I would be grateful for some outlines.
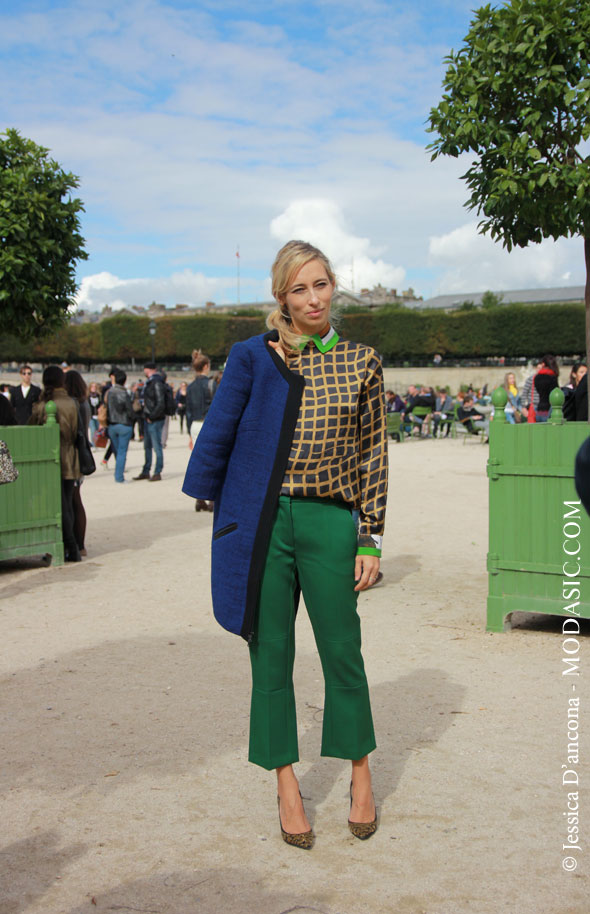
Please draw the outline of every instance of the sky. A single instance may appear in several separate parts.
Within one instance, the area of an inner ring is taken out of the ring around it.
[[[378,284],[401,291],[410,287],[425,298],[440,294],[584,284],[583,244],[577,239],[550,241],[508,254],[501,245],[477,233],[477,216],[463,207],[468,194],[460,178],[470,161],[441,158],[432,163],[425,147],[432,138],[426,131],[429,110],[440,101],[445,55],[463,44],[475,4],[461,0],[200,0],[115,0],[0,0],[0,132],[11,127],[51,150],[51,156],[80,179],[78,194],[86,206],[81,221],[89,259],[78,264],[78,306],[87,310],[148,304],[153,300],[169,305],[237,302],[243,303],[270,300],[269,270],[278,248],[293,237],[321,246],[334,263],[340,287],[354,292]]]

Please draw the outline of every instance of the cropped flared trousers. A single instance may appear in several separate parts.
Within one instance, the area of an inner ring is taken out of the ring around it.
[[[361,651],[360,619],[357,612],[354,573],[357,539],[355,526],[349,509],[342,503],[328,499],[280,497],[264,569],[254,637],[250,646],[252,677],[249,760],[269,770],[298,761],[297,723],[292,673],[295,654],[294,631],[297,593],[300,587],[309,614],[324,674],[325,694],[321,755],[355,760],[364,757],[376,747],[368,688]]]

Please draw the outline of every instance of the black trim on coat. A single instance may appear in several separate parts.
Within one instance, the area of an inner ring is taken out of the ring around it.
[[[252,639],[263,571],[269,544],[272,523],[290,452],[295,428],[299,414],[305,380],[302,376],[291,372],[283,360],[272,347],[268,345],[270,341],[279,341],[278,331],[274,330],[263,335],[264,344],[276,366],[288,383],[289,387],[276,454],[254,541],[247,585],[245,614],[240,636],[250,643]]]

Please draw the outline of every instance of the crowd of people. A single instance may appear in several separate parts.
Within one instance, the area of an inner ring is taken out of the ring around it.
[[[446,388],[435,388],[425,385],[418,387],[410,384],[407,391],[403,397],[391,390],[385,391],[387,413],[399,413],[401,417],[401,424],[407,433],[423,438],[449,437],[455,422],[461,423],[469,434],[478,434],[481,430],[487,437],[489,429],[489,406],[490,398],[485,387],[479,391],[474,391],[471,387],[464,391],[459,391],[455,399]]]
[[[131,440],[142,441],[144,446],[144,464],[134,480],[161,481],[170,419],[178,416],[181,434],[186,424],[189,446],[194,443],[221,378],[221,371],[210,377],[210,359],[199,351],[194,351],[192,361],[196,377],[192,383],[181,382],[176,391],[167,381],[166,373],[152,362],[144,364],[144,377],[129,385],[126,371],[113,365],[107,380],[102,385],[93,380],[88,384],[80,373],[66,364],[48,366],[42,373],[42,387],[33,383],[33,368],[27,363],[19,368],[20,385],[3,385],[0,398],[0,425],[42,425],[47,421],[45,405],[50,399],[56,404],[60,438],[61,492],[62,500],[62,527],[65,561],[78,563],[85,554],[86,515],[81,495],[83,481],[78,450],[79,430],[95,452],[105,448],[100,464],[106,469],[114,456],[114,483],[124,484],[128,448]],[[195,510],[212,510],[212,502],[197,502]]]
[[[469,434],[489,434],[489,418],[492,411],[491,401],[486,384],[480,391],[470,387],[457,393],[455,399],[446,388],[409,385],[407,391],[403,396],[390,389],[385,392],[388,413],[401,413],[404,428],[410,433],[426,438],[448,436],[455,422],[461,423]],[[508,401],[505,410],[506,420],[513,424],[524,422],[531,423],[547,422],[551,413],[550,394],[559,384],[560,369],[556,358],[550,353],[540,359],[519,390],[514,372],[507,372],[501,386],[506,390]],[[588,415],[587,386],[587,368],[583,362],[577,361],[571,366],[567,383],[560,388],[564,394],[563,415],[566,421],[587,421]]]
[[[115,365],[110,369],[108,381],[87,383],[80,373],[66,364],[48,366],[42,374],[42,387],[33,383],[33,369],[28,363],[19,367],[20,385],[3,385],[0,398],[0,425],[45,424],[45,402],[55,400],[59,425],[62,483],[62,518],[65,556],[67,561],[79,561],[85,554],[86,516],[81,496],[82,480],[76,446],[76,437],[79,424],[97,454],[104,447],[100,465],[106,469],[114,456],[114,483],[124,485],[128,446],[133,439],[144,443],[144,464],[134,481],[161,482],[170,420],[177,417],[180,432],[187,434],[189,448],[193,447],[222,376],[221,372],[211,373],[210,359],[198,349],[192,353],[192,365],[195,375],[193,383],[182,381],[176,390],[168,383],[166,373],[153,362],[144,364],[144,377],[130,384],[125,371]],[[491,408],[487,385],[479,390],[469,387],[453,397],[447,388],[409,385],[403,396],[390,389],[385,392],[387,413],[400,413],[402,426],[410,433],[425,438],[448,437],[455,423],[462,424],[468,434],[488,436]],[[547,354],[539,361],[519,389],[514,372],[507,373],[502,384],[509,398],[504,412],[509,423],[546,422],[551,414],[550,392],[559,385],[560,368],[554,356]],[[588,416],[586,364],[576,360],[569,370],[568,380],[561,388],[565,397],[563,413],[567,421],[585,421]],[[213,511],[213,502],[196,498],[195,511]]]

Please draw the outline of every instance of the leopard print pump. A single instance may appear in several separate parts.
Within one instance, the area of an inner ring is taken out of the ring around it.
[[[315,836],[312,829],[306,832],[300,833],[289,833],[284,830],[282,824],[280,810],[280,798],[278,795],[277,797],[280,827],[283,840],[288,844],[305,850],[309,850],[314,846]]]
[[[377,809],[375,804],[375,816],[373,820],[369,822],[365,822],[361,823],[348,821],[348,827],[353,836],[361,840],[368,840],[376,831],[378,826],[377,815]],[[352,807],[353,798],[352,791],[352,781],[350,787],[350,806]]]

